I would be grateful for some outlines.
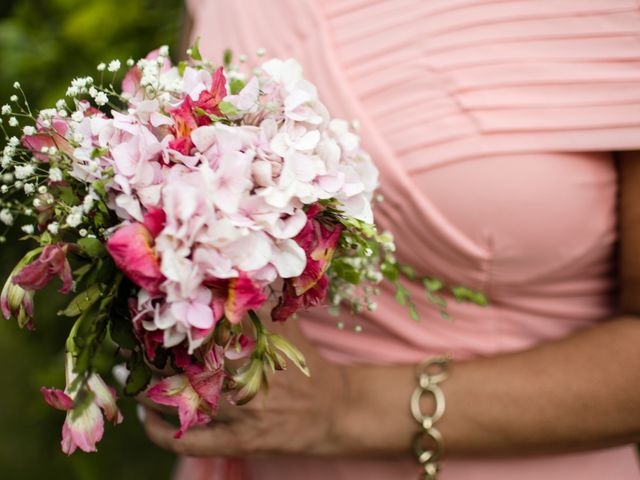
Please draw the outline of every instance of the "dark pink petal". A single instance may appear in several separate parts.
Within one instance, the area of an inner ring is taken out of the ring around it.
[[[231,279],[229,281],[227,297],[225,304],[225,315],[228,321],[232,323],[239,323],[248,311],[259,308],[267,299],[264,289],[255,285],[251,279],[245,274],[241,273],[239,277]]]
[[[286,285],[281,298],[277,306],[271,311],[272,321],[285,321],[298,311],[303,310],[320,305],[325,301],[328,289],[328,281],[325,274],[319,280],[315,282],[313,286],[299,296],[288,281]]]
[[[68,293],[71,290],[73,282],[71,268],[66,256],[67,249],[67,245],[61,243],[45,246],[38,259],[30,264],[25,266],[18,274],[13,277],[13,282],[18,285],[27,290],[40,290],[49,283],[54,276],[58,275],[63,284],[59,291],[64,294]]]
[[[153,295],[158,295],[160,291],[160,284],[166,279],[160,270],[159,263],[152,249],[152,238],[148,229],[142,223],[133,223],[120,228],[111,237],[107,242],[107,249],[118,267],[133,282]]]
[[[153,238],[157,237],[164,227],[166,222],[166,215],[163,209],[156,208],[150,208],[143,218],[143,223],[150,233]]]
[[[147,395],[149,399],[158,404],[177,407],[180,421],[180,429],[175,433],[175,438],[179,438],[192,426],[208,423],[210,418],[199,411],[200,397],[190,384],[187,376],[182,374],[165,378],[148,390]]]
[[[47,388],[43,386],[39,389],[43,395],[46,402],[52,407],[60,410],[67,411],[73,408],[74,402],[72,398],[62,391],[58,389],[53,389]]]

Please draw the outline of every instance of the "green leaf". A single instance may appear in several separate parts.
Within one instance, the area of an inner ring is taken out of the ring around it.
[[[80,200],[73,191],[71,187],[66,186],[64,187],[58,187],[57,191],[57,195],[62,201],[68,205],[75,205],[79,204]]]
[[[397,302],[401,305],[407,305],[408,302],[410,298],[410,294],[408,290],[399,282],[396,282],[396,293],[395,297]]]
[[[406,265],[401,265],[403,264],[399,265],[399,268],[403,275],[404,275],[410,280],[414,280],[415,278],[415,271],[412,266]]]
[[[86,290],[74,297],[64,310],[57,313],[61,315],[69,317],[75,317],[89,310],[100,297],[101,293],[100,287],[96,284],[93,284]]]
[[[245,83],[242,79],[234,78],[230,80],[230,91],[232,95],[235,95],[239,93],[245,87]]]
[[[487,297],[481,292],[474,291],[466,287],[462,286],[451,287],[451,291],[455,298],[458,303],[466,301],[473,303],[480,306],[485,306],[489,304]]]
[[[420,321],[420,316],[415,305],[416,304],[411,303],[409,307],[409,315],[412,320],[416,321]]]
[[[124,391],[127,396],[134,396],[140,393],[149,385],[152,375],[151,370],[144,360],[144,355],[138,351],[133,351],[127,363],[127,367],[130,372],[125,384]]]
[[[178,67],[179,74],[181,77],[184,76],[184,73],[186,69],[188,66],[188,62],[184,61],[180,61],[182,62],[179,62]]]
[[[300,350],[299,350],[291,343],[283,337],[277,334],[270,333],[267,338],[269,346],[278,350],[291,360],[298,368],[303,373],[307,376],[311,376],[304,356]]]
[[[229,102],[224,101],[219,103],[218,107],[221,113],[226,116],[235,116],[239,114],[239,112],[235,106]]]
[[[381,264],[381,272],[386,279],[392,282],[396,282],[398,280],[399,272],[397,264],[387,261],[386,261]]]
[[[198,36],[195,41],[191,48],[191,58],[197,61],[201,61],[202,60],[202,56],[200,51],[199,48],[200,37]]]
[[[223,58],[223,64],[225,67],[229,67],[232,61],[232,53],[231,49],[227,49],[224,51]]]
[[[91,153],[91,159],[94,159],[99,158],[105,156],[109,152],[108,148],[104,147],[102,148],[94,148]]]
[[[356,285],[360,283],[361,280],[360,273],[355,267],[346,261],[342,259],[338,258],[332,262],[330,268],[334,271],[335,275],[349,283]]]
[[[79,240],[78,239],[77,243],[83,253],[84,253],[91,258],[97,258],[105,256],[107,252],[102,242],[95,238],[83,238]]]
[[[433,293],[438,291],[442,289],[444,285],[444,283],[440,280],[436,278],[424,277],[422,281],[425,287],[428,291],[429,292]]]
[[[114,302],[109,324],[109,334],[111,339],[121,348],[129,350],[134,350],[138,343],[133,330],[133,326],[128,309],[128,296],[122,294],[122,290]]]

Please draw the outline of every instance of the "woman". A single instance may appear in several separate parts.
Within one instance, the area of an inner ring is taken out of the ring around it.
[[[241,408],[222,408],[220,422],[173,440],[173,428],[148,409],[145,424],[149,437],[160,446],[188,456],[245,458],[241,460],[185,460],[179,476],[186,479],[332,479],[410,480],[421,472],[408,446],[419,427],[409,413],[409,398],[416,385],[415,365],[446,352],[454,357],[442,386],[447,412],[437,423],[446,447],[441,480],[602,479],[630,480],[640,478],[634,442],[640,440],[640,301],[640,110],[640,13],[637,0],[382,0],[243,0],[193,0],[188,4],[205,56],[217,59],[228,46],[238,55],[264,47],[270,56],[299,58],[333,115],[361,121],[361,138],[380,168],[385,201],[378,209],[376,221],[396,234],[399,259],[421,271],[485,291],[491,306],[450,305],[453,322],[442,321],[429,307],[418,285],[411,286],[424,318],[416,324],[394,300],[391,290],[381,292],[378,311],[347,320],[343,331],[322,311],[311,312],[300,324],[309,343],[305,349],[313,375],[307,382],[293,370],[277,376],[267,398]],[[619,245],[620,270],[616,272],[614,254]],[[426,414],[434,408],[432,400],[421,405]],[[296,325],[290,324],[286,334],[296,336]]]

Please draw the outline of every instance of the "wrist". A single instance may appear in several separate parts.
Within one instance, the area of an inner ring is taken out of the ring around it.
[[[335,417],[332,431],[333,439],[342,452],[359,455],[409,455],[411,451],[411,440],[416,431],[415,422],[412,418],[408,408],[410,395],[415,386],[415,374],[413,365],[384,367],[378,366],[361,366],[344,368],[344,385],[342,398]]]

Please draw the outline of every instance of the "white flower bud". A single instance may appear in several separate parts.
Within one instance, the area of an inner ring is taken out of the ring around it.
[[[104,63],[100,63],[99,65],[98,63],[97,70],[101,72],[105,70],[106,68],[106,64]]]
[[[9,226],[13,225],[14,220],[13,216],[9,210],[5,208],[5,209],[0,210],[0,222],[4,223],[5,225]]]
[[[108,102],[108,96],[103,92],[99,92],[95,97],[95,103],[99,106],[103,106],[107,104]]]
[[[0,110],[3,115],[8,115],[12,113],[12,109],[10,105],[6,104],[1,107],[1,110]]]
[[[121,67],[121,63],[119,60],[115,59],[110,62],[108,66],[108,71],[111,72],[117,72]]]
[[[59,168],[55,167],[51,167],[49,171],[49,178],[51,182],[60,182],[63,180],[63,176],[62,172]]]
[[[51,234],[56,235],[58,234],[59,230],[59,226],[58,222],[51,222],[47,227],[47,229]]]
[[[34,135],[36,132],[36,131],[35,127],[31,126],[25,126],[23,129],[23,133],[28,136]]]
[[[14,94],[15,95],[11,95],[10,100],[10,101],[15,102],[19,101],[18,100],[18,96]]]
[[[21,87],[20,83],[16,81],[15,83],[14,81],[13,88],[17,89],[20,89]]]
[[[32,235],[34,233],[35,229],[33,225],[29,224],[25,225],[24,225],[21,227],[22,231],[28,235]]]
[[[16,117],[10,117],[10,118],[8,122],[11,127],[17,127],[19,124],[19,122]]]

